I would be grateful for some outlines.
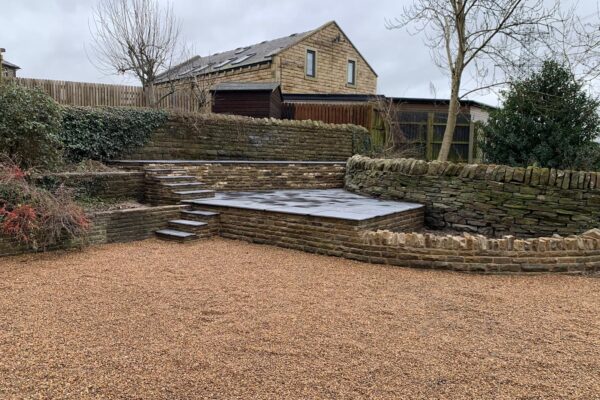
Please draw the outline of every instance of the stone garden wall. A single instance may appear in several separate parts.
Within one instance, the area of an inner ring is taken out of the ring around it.
[[[100,244],[141,240],[154,236],[154,231],[166,227],[169,220],[178,218],[181,210],[187,206],[175,205],[166,206],[149,207],[100,212],[89,215],[92,222],[92,226],[87,236],[82,242],[86,244]],[[33,250],[17,243],[6,237],[0,237],[0,256],[16,255],[34,251]],[[48,250],[76,248],[81,246],[82,241],[70,242],[66,241]]]
[[[244,191],[282,189],[316,189],[343,188],[345,171],[346,166],[345,162],[308,162],[304,161],[290,162],[264,161],[232,161],[220,160],[218,161],[180,161],[165,163],[119,162],[114,164],[126,168],[158,168],[181,169],[185,170],[186,174],[194,176],[200,181],[206,184],[206,188],[221,191]]]
[[[386,160],[355,156],[347,161],[345,186],[348,190],[377,197],[404,200],[424,204],[426,208],[426,224],[433,228],[447,228],[491,236],[514,235],[518,237],[550,236],[554,234],[573,235],[597,227],[600,220],[600,172],[567,171],[534,167],[518,168],[496,165],[459,164],[406,159]]]
[[[333,161],[345,160],[352,155],[361,151],[369,137],[367,129],[353,125],[338,125],[309,121],[298,121],[267,119],[256,119],[245,117],[220,115],[192,116],[183,114],[170,116],[168,122],[155,133],[144,147],[122,158],[126,159],[155,160],[213,160],[217,159],[236,160],[320,160]]]
[[[46,186],[56,186],[62,184],[75,190],[78,195],[84,195],[102,198],[103,199],[135,199],[142,202],[144,195],[144,173],[137,171],[112,171],[108,172],[78,172],[49,174],[39,179],[41,183]]]

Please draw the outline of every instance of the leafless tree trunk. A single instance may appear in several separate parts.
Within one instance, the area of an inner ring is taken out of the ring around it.
[[[389,30],[411,26],[417,28],[411,33],[423,33],[426,38],[426,44],[430,47],[434,61],[442,69],[447,72],[450,78],[450,98],[447,123],[438,160],[447,161],[451,147],[461,98],[474,91],[492,87],[505,81],[498,76],[498,70],[504,72],[514,66],[524,45],[546,34],[555,21],[558,4],[546,9],[544,0],[415,0],[412,6],[405,8],[401,17],[387,23]],[[462,87],[464,74],[467,69],[471,71],[475,87],[465,92]]]
[[[146,105],[154,107],[158,104],[155,96],[154,83],[159,72],[169,66],[179,49],[179,39],[180,25],[173,12],[171,4],[162,9],[159,5],[158,0],[100,0],[94,11],[93,28],[93,46],[95,63],[97,67],[107,73],[130,74],[138,78],[143,86]]]

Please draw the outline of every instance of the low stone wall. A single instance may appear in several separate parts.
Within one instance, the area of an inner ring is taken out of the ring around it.
[[[514,168],[498,165],[456,164],[407,159],[379,160],[355,155],[347,161],[345,184],[347,190],[382,198],[402,200],[424,204],[427,226],[434,228],[447,228],[498,237],[509,234],[520,237],[550,236],[555,233],[565,236],[579,233],[598,226],[600,219],[600,173],[594,172],[566,171],[543,168]]]
[[[256,243],[267,244],[322,254],[338,256],[346,256],[349,249],[354,248],[358,242],[362,242],[360,232],[373,229],[393,229],[399,231],[411,231],[423,228],[423,207],[413,210],[363,221],[358,221],[284,213],[263,211],[249,209],[202,205],[202,209],[219,212],[220,224],[220,234],[227,238],[244,240]]]
[[[75,189],[77,195],[84,195],[98,197],[104,199],[118,199],[127,198],[142,201],[144,197],[144,173],[139,171],[112,171],[108,172],[80,172],[48,174],[39,179],[40,183],[45,186],[56,186],[63,184],[67,187]]]
[[[170,115],[168,122],[153,134],[149,142],[144,147],[120,158],[129,159],[145,159],[166,160],[181,159],[212,160],[216,159],[245,160],[345,160],[352,155],[361,151],[370,136],[365,128],[353,125],[338,125],[309,121],[298,121],[267,119],[256,119],[245,117],[218,115],[214,114],[206,116]]]
[[[358,252],[348,256],[365,261],[409,267],[440,269],[468,272],[491,273],[525,273],[538,272],[569,273],[600,272],[600,230],[594,229],[581,235],[566,237],[548,237],[525,239],[517,239],[512,236],[506,236],[500,239],[491,239],[480,235],[446,236],[429,234],[411,233],[398,233],[387,231],[370,231],[363,234],[363,244],[357,246]]]
[[[168,205],[170,206],[147,207],[94,213],[89,216],[92,222],[92,226],[86,238],[81,241],[66,241],[47,250],[65,249],[81,247],[82,243],[89,244],[100,244],[141,240],[154,236],[154,230],[165,228],[169,220],[178,218],[180,211],[187,207],[180,205]],[[34,251],[33,250],[17,243],[6,237],[0,237],[0,256],[15,255]]]
[[[225,160],[213,161],[182,161],[156,162],[118,162],[113,164],[123,167],[132,168],[157,168],[184,169],[188,175],[196,176],[198,180],[206,184],[206,188],[221,191],[240,191],[286,189],[319,189],[340,188],[344,187],[345,162],[265,161],[229,161]]]

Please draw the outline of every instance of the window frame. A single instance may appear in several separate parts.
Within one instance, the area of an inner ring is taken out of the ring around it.
[[[305,57],[305,74],[305,78],[310,79],[316,79],[317,77],[317,50],[313,48],[306,48]],[[309,73],[309,54],[310,52],[313,56],[312,69],[313,74],[311,76]]]
[[[357,81],[357,68],[358,64],[356,59],[349,58],[347,59],[346,68],[346,74],[345,78],[346,82],[346,85],[350,87],[356,87]],[[353,66],[353,72],[352,79],[353,77],[353,82],[349,82],[348,79],[349,74],[350,70],[350,64],[354,65]]]

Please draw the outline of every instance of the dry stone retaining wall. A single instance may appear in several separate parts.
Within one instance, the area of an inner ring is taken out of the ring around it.
[[[89,216],[92,222],[92,227],[83,242],[87,244],[98,244],[133,241],[146,239],[153,236],[155,230],[166,228],[169,220],[178,218],[180,211],[186,206],[176,205],[168,205],[170,206],[148,207],[93,213]],[[34,251],[32,249],[21,245],[6,237],[0,237],[0,256],[16,255]],[[47,250],[75,248],[81,246],[82,241],[66,241]]]
[[[84,194],[90,196],[98,197],[104,199],[120,199],[127,198],[142,201],[144,197],[144,173],[137,171],[111,171],[109,172],[84,172],[62,173],[48,174],[41,178],[40,181],[53,185],[63,184],[67,187],[73,188],[80,195]]]
[[[411,159],[400,159],[386,160],[355,156],[347,161],[345,186],[348,190],[377,197],[415,202],[426,205],[426,224],[433,228],[447,228],[492,236],[513,235],[521,237],[550,236],[555,233],[566,236],[580,233],[599,225],[600,217],[600,172],[567,171],[535,167],[519,168],[497,165],[458,164],[447,162],[429,162]]]
[[[295,121],[271,119],[258,119],[243,117],[212,114],[208,116],[171,115],[167,123],[156,131],[145,146],[123,157],[124,159],[155,160],[213,160],[217,159],[236,160],[283,160],[330,161],[345,160],[352,155],[359,152],[368,140],[369,134],[365,128],[353,125],[338,125],[309,121]]]
[[[464,272],[493,273],[529,273],[533,272],[578,273],[600,271],[600,230],[593,229],[582,234],[565,237],[545,237],[525,239],[518,239],[510,235],[496,240],[480,235],[471,235],[466,233],[462,236],[425,234],[417,233],[399,233],[387,231],[371,231],[362,233],[364,256],[358,254],[351,258],[356,258],[371,262],[411,267],[453,270]]]

